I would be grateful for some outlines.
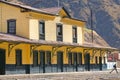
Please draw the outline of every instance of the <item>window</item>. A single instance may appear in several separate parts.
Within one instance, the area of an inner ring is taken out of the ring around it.
[[[57,24],[57,41],[63,41],[63,34],[62,31],[63,33],[62,28],[62,24]]]
[[[17,51],[16,49],[16,66],[21,66],[22,64],[22,50],[18,49]]]
[[[47,65],[51,65],[51,53],[52,52],[48,51],[46,53],[46,63]]]
[[[40,35],[39,33],[39,39],[44,40],[45,40],[45,23],[43,22],[39,22],[39,31]]]
[[[33,66],[38,66],[38,51],[33,51]]]
[[[16,34],[16,20],[12,19],[11,19],[7,21],[7,33],[12,34]]]
[[[77,27],[75,26],[73,26],[72,30],[73,42],[73,43],[77,43]]]

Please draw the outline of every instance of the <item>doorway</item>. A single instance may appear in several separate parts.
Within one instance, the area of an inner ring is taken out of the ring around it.
[[[45,73],[46,72],[45,67],[45,51],[40,51],[40,65],[42,68],[42,72]]]
[[[4,49],[0,49],[0,75],[4,75],[5,73],[5,61],[6,63],[5,58],[5,50]]]
[[[87,52],[84,56],[85,68],[85,70],[90,71],[90,54],[88,53]]]
[[[63,52],[57,52],[57,71],[60,72],[58,71],[63,72]]]

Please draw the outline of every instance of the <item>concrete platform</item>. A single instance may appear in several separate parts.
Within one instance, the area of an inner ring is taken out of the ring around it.
[[[24,74],[10,75],[0,75],[0,80],[120,80],[120,70],[117,71],[119,71],[118,75],[114,70],[114,72],[110,74],[110,72],[109,74],[110,70],[106,71],[92,71],[78,72],[69,72],[55,73],[48,73],[34,74]]]

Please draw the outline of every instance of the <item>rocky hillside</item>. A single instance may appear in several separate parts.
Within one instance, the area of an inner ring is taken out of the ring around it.
[[[87,25],[86,26],[90,29],[92,24],[92,28],[104,39],[105,39],[110,46],[120,48],[120,0],[19,0],[17,1],[21,1],[26,4],[34,7],[40,8],[51,7],[64,6],[68,11],[71,15],[72,16],[79,19],[87,21]],[[92,16],[91,18],[91,14],[92,12]],[[15,1],[17,0],[12,0]],[[92,23],[91,21],[92,19]]]

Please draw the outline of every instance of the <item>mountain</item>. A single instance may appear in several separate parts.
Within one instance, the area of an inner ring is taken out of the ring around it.
[[[92,28],[94,30],[106,41],[107,41],[108,44],[113,47],[120,48],[120,0],[18,0],[16,1],[20,1],[24,3],[25,4],[38,8],[43,8],[54,7],[61,6],[65,7],[67,11],[71,14],[71,16],[79,19],[87,21],[87,25],[86,26],[90,29]],[[91,18],[91,14],[92,12],[92,16]],[[12,0],[15,1],[17,0]],[[93,37],[95,37],[94,35]]]

